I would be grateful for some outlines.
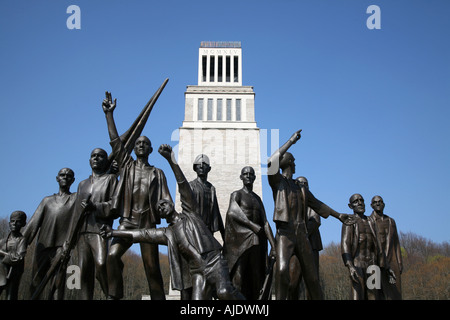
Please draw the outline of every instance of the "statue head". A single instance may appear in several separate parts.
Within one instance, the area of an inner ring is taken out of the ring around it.
[[[241,171],[240,178],[243,182],[243,184],[247,186],[249,185],[253,185],[254,182],[256,178],[256,175],[254,169],[250,166],[245,166]]]
[[[57,181],[60,187],[64,189],[64,188],[69,189],[75,180],[75,175],[72,169],[68,168],[63,168],[61,169],[60,169],[56,177],[56,181]]]
[[[280,162],[279,166],[282,171],[286,171],[285,170],[290,168],[292,174],[295,173],[295,159],[293,155],[289,152],[286,152],[280,160]]]
[[[94,172],[99,173],[103,173],[107,171],[109,167],[109,164],[108,155],[106,151],[100,148],[95,148],[91,153],[89,162],[91,167]]]
[[[135,144],[134,151],[137,157],[147,157],[151,154],[153,150],[151,142],[149,138],[145,136],[141,136],[136,140]]]
[[[170,221],[173,215],[176,211],[175,210],[174,203],[171,201],[166,199],[162,199],[157,202],[157,209],[159,214],[161,218],[168,220],[168,222]]]
[[[209,157],[207,155],[203,154],[199,154],[195,159],[193,163],[193,169],[197,174],[197,176],[203,178],[207,178],[207,176],[211,169]]]
[[[19,232],[21,228],[25,226],[26,224],[27,214],[26,216],[25,212],[18,210],[20,211],[15,211],[11,213],[10,217],[10,221],[9,224],[11,232]]]
[[[299,186],[306,187],[304,188],[309,189],[309,186],[307,178],[302,176],[300,176],[296,178],[296,182]]]
[[[365,204],[362,195],[358,194],[354,194],[350,197],[349,201],[349,205],[348,203],[349,208],[353,210],[354,213],[359,214],[363,214],[365,211]]]
[[[375,212],[379,213],[383,213],[385,206],[385,204],[382,197],[378,195],[377,195],[373,197],[371,201],[371,206]]]

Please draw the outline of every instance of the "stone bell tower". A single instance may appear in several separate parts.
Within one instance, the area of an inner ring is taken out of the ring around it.
[[[231,193],[243,187],[239,176],[242,168],[246,166],[252,166],[256,174],[256,179],[254,185],[254,192],[262,198],[261,164],[260,155],[260,130],[257,126],[255,119],[255,94],[252,86],[242,86],[243,67],[241,42],[208,42],[200,43],[198,62],[198,85],[188,85],[185,94],[185,118],[179,130],[178,162],[189,182],[197,177],[193,169],[193,163],[196,156],[202,153],[209,157],[211,164],[208,180],[215,186],[220,210],[224,223]],[[179,211],[181,206],[177,188],[176,197],[176,207]],[[220,238],[220,234],[216,233],[216,237]]]

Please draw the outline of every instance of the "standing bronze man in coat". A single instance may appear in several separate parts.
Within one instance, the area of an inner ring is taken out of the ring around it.
[[[116,100],[112,101],[111,94],[107,92],[107,97],[103,102],[102,106],[106,117],[111,144],[113,157],[118,162],[120,179],[112,207],[121,215],[119,230],[132,230],[142,228],[155,228],[161,221],[157,208],[157,202],[162,199],[172,201],[165,176],[163,171],[149,164],[148,158],[153,150],[150,140],[144,136],[137,138],[134,145],[136,160],[132,158],[118,134],[113,116],[113,112],[116,106]],[[110,299],[119,299],[123,297],[123,278],[122,274],[123,266],[121,258],[133,243],[130,239],[114,238],[111,245],[107,264],[109,295]],[[160,267],[158,245],[151,243],[140,243],[141,253],[152,300],[165,300],[165,295]]]
[[[305,199],[303,199],[301,189],[292,178],[295,171],[295,158],[287,150],[301,138],[300,130],[293,134],[289,140],[271,156],[268,162],[268,179],[272,190],[275,203],[274,214],[274,219],[277,228],[276,241],[275,291],[277,300],[284,300],[288,298],[290,278],[289,265],[290,260],[293,255],[298,256],[306,287],[312,299],[324,299],[320,286],[318,274],[314,262],[313,252],[308,237],[305,222],[306,208],[310,207],[320,215],[325,218],[331,215],[342,222],[350,224],[354,223],[353,218],[346,214],[340,214],[314,197],[310,190],[305,190]]]
[[[215,232],[219,231],[223,241],[224,239],[224,226],[218,205],[215,187],[207,180],[211,167],[209,157],[204,154],[200,154],[195,159],[193,165],[193,169],[197,174],[197,178],[189,182],[190,185],[198,204],[198,213],[213,235]]]
[[[305,216],[305,221],[308,234],[308,239],[310,243],[313,253],[316,270],[319,274],[319,253],[323,248],[321,237],[319,229],[321,222],[320,216],[311,208],[307,206],[307,213]],[[289,292],[290,300],[296,300],[302,297],[305,289],[301,284],[303,276],[297,257],[293,257],[290,263],[291,282]],[[309,189],[309,183],[306,177],[300,176],[295,179],[295,182],[302,188]],[[306,296],[309,301],[310,296],[306,289]],[[303,189],[301,193],[305,193]]]
[[[80,218],[81,214],[85,214],[83,225],[80,231],[80,236],[77,244],[78,262],[81,273],[81,284],[80,295],[82,300],[92,300],[94,291],[95,277],[99,282],[106,297],[108,293],[108,286],[106,264],[107,260],[108,246],[107,240],[100,236],[100,228],[104,223],[112,226],[113,220],[117,217],[116,213],[111,206],[112,199],[117,185],[117,176],[109,172],[110,165],[107,152],[100,148],[95,148],[91,153],[89,162],[92,170],[92,174],[78,185],[76,210],[77,214],[76,221]]]
[[[219,230],[223,241],[224,237],[224,226],[220,212],[217,199],[216,190],[214,186],[208,181],[208,175],[211,170],[210,160],[208,156],[204,154],[199,154],[195,159],[193,163],[193,169],[197,174],[197,178],[189,182],[193,194],[197,202],[197,213],[210,231],[213,236]],[[186,289],[181,290],[181,300],[190,300],[192,293],[192,287],[188,288],[186,285]]]
[[[402,263],[401,248],[397,231],[395,220],[384,213],[385,204],[382,197],[377,195],[372,198],[371,205],[373,211],[369,218],[369,220],[374,227],[376,234],[377,243],[379,247],[379,265],[381,269],[381,299],[392,300],[402,300],[401,283],[401,275],[403,267]]]
[[[71,193],[70,188],[75,180],[74,172],[69,168],[62,168],[58,173],[56,177],[59,187],[58,193],[45,197],[41,202],[28,223],[23,233],[28,245],[32,243],[33,239],[37,236],[36,245],[34,253],[32,271],[32,281],[30,287],[31,296],[44,278],[52,263],[55,257],[58,257],[63,248],[65,242],[69,237],[77,195],[76,193]],[[50,280],[51,286],[49,299],[55,299],[59,300],[64,298],[65,275],[61,274],[57,274]]]

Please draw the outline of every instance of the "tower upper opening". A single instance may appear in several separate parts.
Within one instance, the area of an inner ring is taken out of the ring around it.
[[[242,49],[240,41],[204,41],[200,43],[199,53],[198,76],[198,86],[242,86]]]

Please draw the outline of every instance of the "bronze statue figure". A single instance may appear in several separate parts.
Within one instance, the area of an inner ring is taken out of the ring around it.
[[[189,183],[198,203],[198,212],[208,228],[213,234],[218,231],[220,232],[222,239],[224,239],[224,226],[218,205],[215,187],[207,180],[211,167],[209,157],[204,154],[200,154],[195,159],[193,165],[193,169],[197,174],[197,178],[193,180]]]
[[[154,228],[161,222],[156,203],[161,199],[172,200],[167,184],[166,178],[163,171],[149,164],[148,158],[152,151],[151,141],[143,135],[135,139],[134,148],[136,160],[131,157],[131,150],[118,134],[113,116],[113,112],[116,106],[116,100],[112,101],[111,94],[107,92],[102,107],[106,117],[112,149],[112,158],[118,162],[120,180],[114,198],[113,207],[121,217],[119,230],[131,230],[143,228]],[[108,256],[107,264],[109,299],[119,299],[123,297],[123,278],[122,274],[123,266],[121,258],[125,252],[129,249],[133,242],[127,239],[117,237],[113,239]],[[152,300],[165,300],[165,295],[159,261],[158,245],[150,243],[140,243],[141,253]]]
[[[247,166],[241,170],[240,178],[243,183],[243,187],[239,190],[233,192],[230,197],[230,202],[226,217],[224,249],[223,250],[225,258],[227,259],[233,286],[237,289],[249,300],[257,300],[265,278],[265,272],[268,267],[268,256],[267,241],[269,240],[272,250],[272,254],[274,257],[275,241],[271,228],[267,220],[263,203],[260,197],[253,192],[253,184],[256,178],[254,168]]]
[[[58,193],[45,197],[41,202],[31,218],[23,233],[28,245],[37,237],[32,266],[32,281],[30,287],[30,294],[33,295],[37,288],[43,281],[52,263],[60,257],[65,249],[64,243],[69,237],[77,193],[71,193],[70,188],[75,180],[74,172],[69,168],[62,168],[58,173],[56,177],[59,187]],[[65,280],[65,269],[61,272],[54,272],[49,280],[51,287],[48,299],[62,300],[64,296]],[[34,297],[39,298],[40,294]]]
[[[14,211],[10,216],[10,220],[9,224],[10,230],[9,234],[4,238],[0,240],[0,296],[5,289],[6,291],[6,300],[18,300],[18,292],[21,278],[24,271],[24,262],[27,249],[27,244],[25,239],[21,232],[21,228],[25,226],[27,217],[23,211]]]
[[[158,200],[157,208],[161,217],[167,220],[169,226],[165,228],[124,229],[112,230],[105,225],[104,236],[125,239],[134,242],[146,242],[167,245],[168,247],[172,286],[176,290],[182,290],[186,284],[193,287],[192,294],[192,300],[204,300],[211,299],[213,290],[220,300],[245,299],[231,284],[227,263],[221,253],[221,246],[208,229],[197,213],[198,205],[189,184],[180,168],[177,164],[171,147],[167,145],[161,145],[158,151],[169,163],[175,175],[179,188],[183,210],[180,214],[175,210],[173,202],[167,199]],[[185,274],[187,269],[190,277]]]
[[[401,281],[401,274],[403,268],[401,250],[395,220],[384,213],[385,204],[382,197],[377,195],[372,198],[371,205],[373,212],[368,218],[370,223],[372,224],[376,234],[377,243],[379,248],[379,265],[381,269],[381,290],[380,299],[391,300],[402,300]]]
[[[78,259],[81,275],[80,284],[81,282],[80,297],[84,300],[92,300],[94,289],[95,277],[99,282],[103,292],[107,297],[108,291],[108,286],[106,266],[108,249],[108,244],[106,240],[100,236],[100,227],[105,224],[112,226],[114,220],[117,216],[111,205],[112,200],[117,184],[117,175],[109,173],[110,164],[107,152],[100,148],[96,148],[91,153],[89,162],[92,169],[92,173],[90,177],[80,182],[78,186],[77,195],[77,204],[75,221],[79,220],[81,213],[85,214],[85,219],[81,228],[77,245]]]
[[[365,205],[363,197],[359,194],[354,194],[350,197],[348,207],[353,210],[357,222],[353,225],[343,225],[341,239],[341,251],[344,264],[348,268],[351,282],[351,293],[350,298],[354,300],[374,300],[378,299],[378,293],[376,288],[369,288],[367,285],[367,268],[372,265],[377,265],[377,247],[376,238],[368,219],[364,214],[365,210]]]
[[[203,221],[211,232],[213,234],[218,231],[220,232],[222,239],[224,239],[224,226],[218,205],[216,191],[215,187],[207,180],[209,172],[211,171],[210,161],[208,156],[204,154],[200,154],[195,159],[193,163],[193,169],[197,174],[197,178],[189,182],[190,186],[198,204],[198,213]],[[181,300],[190,300],[192,293],[192,287],[181,290]]]
[[[271,157],[268,162],[269,173],[268,178],[272,190],[275,203],[274,218],[277,227],[276,242],[275,292],[277,300],[284,300],[288,298],[290,278],[289,265],[291,257],[295,255],[299,260],[306,287],[312,299],[323,299],[322,292],[311,246],[309,242],[305,222],[306,208],[310,207],[320,215],[325,218],[332,216],[344,223],[351,224],[355,221],[349,215],[339,213],[317,199],[313,195],[309,190],[305,190],[305,198],[303,198],[301,189],[292,178],[295,171],[295,158],[287,150],[301,138],[300,130],[292,135],[290,139],[277,150]]]
[[[308,237],[312,250],[317,273],[319,273],[319,253],[323,248],[321,237],[319,229],[321,222],[320,216],[311,207],[306,207],[307,212],[305,216],[305,220]],[[306,290],[306,297],[309,301],[311,298],[307,290],[301,285],[302,279],[302,274],[300,264],[296,256],[291,258],[290,265],[290,273],[291,281],[289,291],[290,300],[298,300]],[[306,177],[300,176],[294,180],[301,188],[309,189],[309,183]],[[304,189],[301,193],[305,193]]]

